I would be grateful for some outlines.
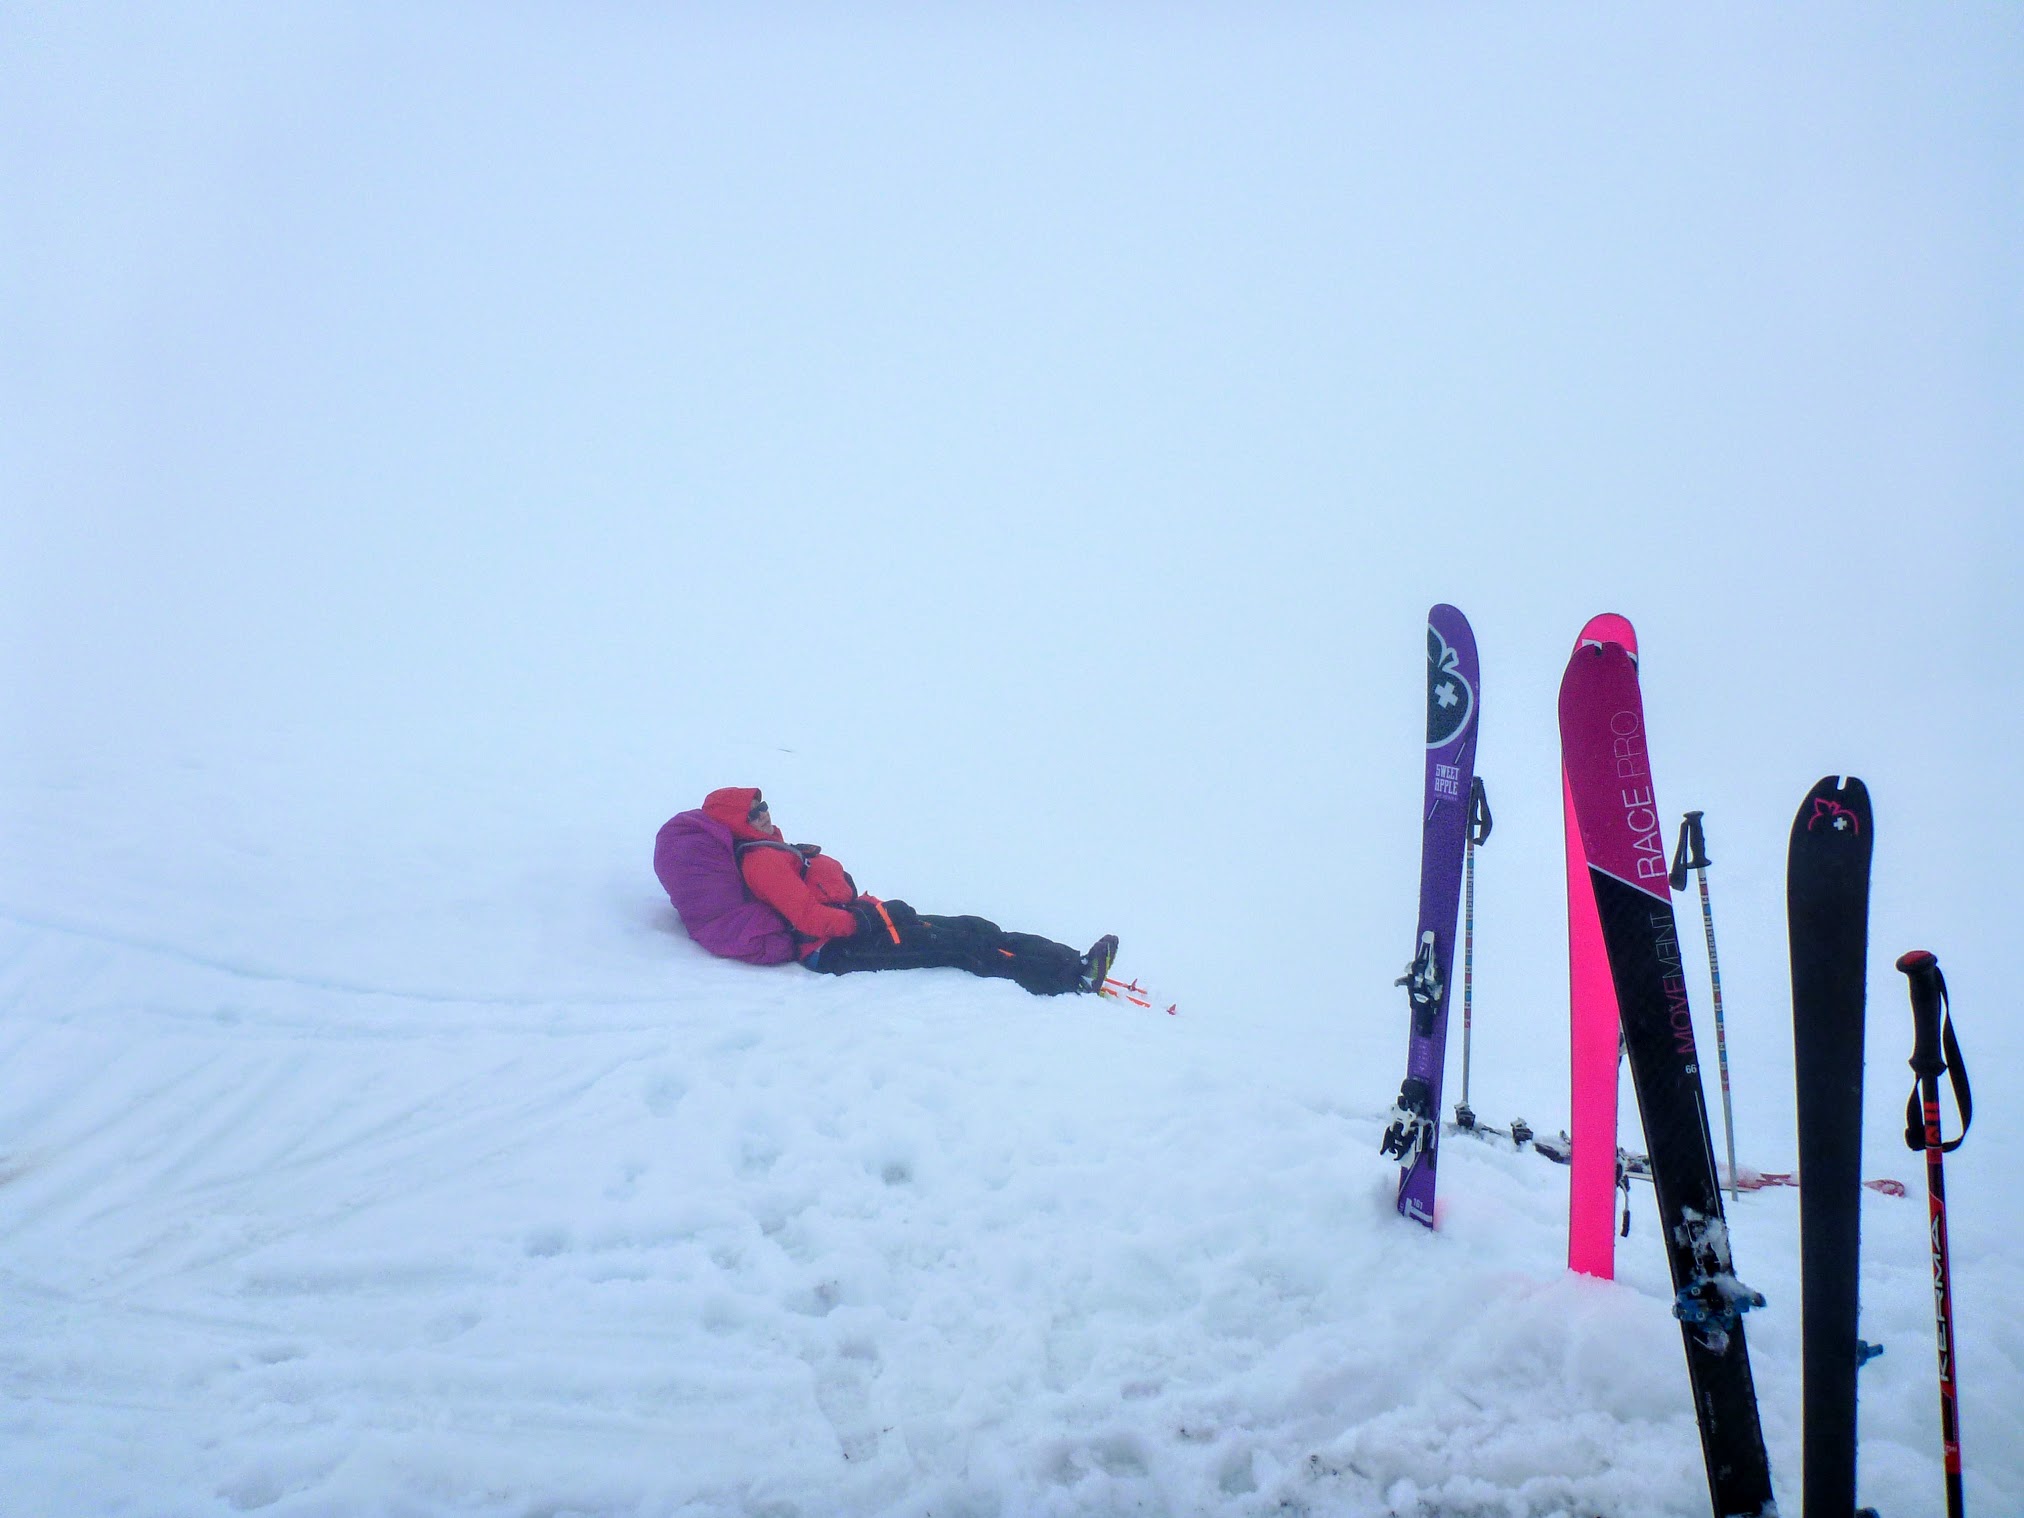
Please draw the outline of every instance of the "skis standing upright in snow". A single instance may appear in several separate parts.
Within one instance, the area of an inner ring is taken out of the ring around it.
[[[1615,1228],[1614,1202],[1618,1183],[1618,1096],[1622,1046],[1619,1015],[1566,769],[1563,763],[1563,786],[1570,971],[1570,1138],[1572,1147],[1568,1249],[1569,1269],[1603,1279],[1614,1279]],[[1616,614],[1602,614],[1591,619],[1582,629],[1575,649],[1610,642],[1624,648],[1635,665],[1638,644],[1631,622]]]
[[[1870,800],[1862,780],[1829,776],[1816,783],[1799,808],[1789,837],[1787,889],[1800,1176],[1804,1179],[1799,1200],[1802,1282],[1804,1511],[1850,1515],[1856,1506],[1857,1371],[1867,1352],[1858,1337],[1858,1271],[1867,930],[1873,836]]]
[[[1669,884],[1667,855],[1648,757],[1637,666],[1623,645],[1608,642],[1578,646],[1568,665],[1558,697],[1563,760],[1652,1166],[1659,1224],[1672,1275],[1709,1486],[1716,1518],[1758,1518],[1775,1507],[1740,1313],[1763,1300],[1735,1277],[1714,1159]]]
[[[1430,609],[1427,627],[1427,694],[1421,878],[1413,957],[1400,983],[1407,988],[1411,1012],[1407,1072],[1383,1145],[1384,1152],[1397,1157],[1403,1169],[1396,1202],[1401,1213],[1431,1227],[1433,1223],[1448,997],[1464,853],[1468,830],[1479,710],[1478,660],[1473,633],[1461,611],[1443,603]]]

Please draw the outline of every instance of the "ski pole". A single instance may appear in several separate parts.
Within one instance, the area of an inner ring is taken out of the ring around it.
[[[1464,948],[1462,1093],[1456,1109],[1457,1124],[1464,1128],[1474,1128],[1474,1115],[1469,1103],[1472,1007],[1474,860],[1476,847],[1486,841],[1493,825],[1485,788],[1481,776],[1472,776],[1465,850],[1465,879]]]
[[[1697,810],[1684,814],[1677,849],[1670,876],[1672,890],[1684,891],[1688,869],[1696,871],[1712,984],[1712,994],[1731,1199],[1739,1196],[1731,1098],[1720,975],[1706,870],[1708,865],[1701,821],[1703,813]]]
[[[1952,1027],[1945,982],[1934,954],[1918,949],[1900,956],[1895,966],[1908,976],[1916,1043],[1910,1062],[1916,1081],[1907,1109],[1907,1147],[1926,1156],[1938,1347],[1942,1429],[1948,1518],[1962,1518],[1964,1507],[1958,1421],[1955,1355],[1942,1155],[1960,1146],[1971,1122],[1972,1104],[1966,1073]],[[1941,1142],[1938,1077],[1949,1070],[1961,1120],[1961,1132],[1952,1141]]]

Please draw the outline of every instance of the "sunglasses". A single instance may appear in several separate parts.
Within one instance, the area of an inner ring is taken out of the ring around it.
[[[761,814],[769,812],[768,804],[761,798],[753,803],[748,813],[748,819],[755,818]]]

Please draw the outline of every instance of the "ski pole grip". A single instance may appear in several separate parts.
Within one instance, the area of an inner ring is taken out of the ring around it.
[[[1947,1069],[1942,1052],[1941,1031],[1942,982],[1936,956],[1928,950],[1914,950],[1901,955],[1895,966],[1908,977],[1916,1044],[1909,1065],[1918,1076],[1936,1078]]]
[[[1688,870],[1705,869],[1711,862],[1705,853],[1705,843],[1701,820],[1704,812],[1697,810],[1684,813],[1669,880],[1672,890],[1685,891]]]

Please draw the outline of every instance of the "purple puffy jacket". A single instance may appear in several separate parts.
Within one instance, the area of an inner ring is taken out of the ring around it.
[[[656,838],[654,872],[671,899],[691,939],[714,955],[762,965],[782,963],[795,957],[797,943],[781,914],[751,896],[740,873],[734,836],[724,824],[698,810],[680,813],[663,825]]]

